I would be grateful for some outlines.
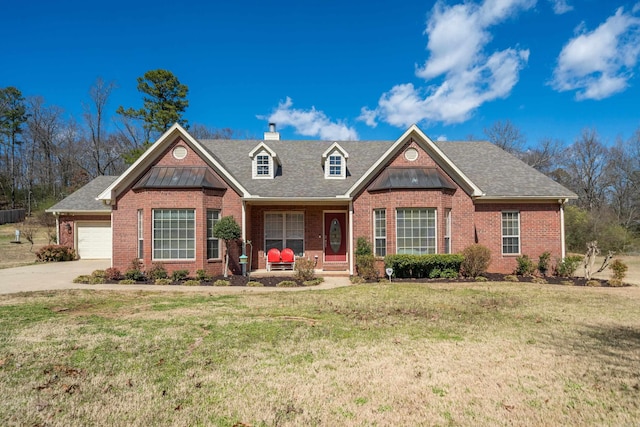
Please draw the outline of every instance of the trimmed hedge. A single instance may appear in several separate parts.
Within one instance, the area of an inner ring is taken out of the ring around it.
[[[461,254],[439,254],[417,255],[395,254],[385,256],[385,268],[393,268],[394,276],[398,278],[429,278],[450,277],[454,274],[457,276],[464,258]]]

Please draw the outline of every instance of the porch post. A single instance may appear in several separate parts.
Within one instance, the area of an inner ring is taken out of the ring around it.
[[[565,232],[564,206],[565,200],[560,200],[560,215],[561,237],[561,258],[564,259],[566,255]]]
[[[354,276],[354,261],[353,234],[354,230],[353,219],[354,218],[353,211],[353,201],[349,201],[349,213],[348,217],[349,223],[349,250],[348,248],[349,254],[349,274]]]
[[[242,250],[242,254],[246,254],[246,243],[245,245],[246,239],[246,201],[242,199],[241,220],[241,226]],[[242,264],[242,275],[246,277],[247,268],[247,264]]]

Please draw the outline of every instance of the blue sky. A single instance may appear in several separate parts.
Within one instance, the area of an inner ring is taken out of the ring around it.
[[[283,139],[397,139],[411,123],[416,123],[433,139],[485,138],[483,130],[499,120],[510,120],[523,132],[532,146],[545,136],[570,143],[587,127],[596,128],[605,143],[630,138],[640,125],[638,61],[640,57],[640,1],[579,0],[367,1],[229,1],[225,2],[121,1],[97,2],[61,1],[4,2],[0,38],[4,40],[0,64],[0,87],[17,86],[26,96],[39,95],[81,122],[82,103],[88,101],[88,90],[98,77],[117,83],[108,108],[141,106],[141,96],[136,89],[136,78],[151,69],[170,69],[189,88],[187,120],[217,128],[227,127],[260,138],[270,120],[276,121]]]

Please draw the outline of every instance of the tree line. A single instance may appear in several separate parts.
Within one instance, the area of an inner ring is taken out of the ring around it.
[[[42,210],[74,191],[96,176],[121,174],[160,135],[174,123],[179,123],[198,139],[237,138],[239,133],[230,129],[217,129],[198,124],[189,124],[184,115],[188,106],[188,87],[168,70],[150,70],[137,79],[137,88],[142,96],[142,108],[118,106],[114,114],[108,111],[108,102],[117,85],[98,78],[89,90],[81,119],[68,118],[62,108],[49,104],[40,96],[24,97],[20,89],[11,86],[0,89],[0,209],[23,207],[32,210]],[[640,128],[628,141],[618,140],[612,145],[604,143],[595,129],[586,129],[570,144],[551,138],[544,138],[534,145],[528,145],[524,134],[509,120],[496,122],[483,130],[487,139],[573,191],[579,196],[578,201],[571,201],[565,210],[567,243],[570,250],[582,252],[587,242],[598,240],[602,249],[618,251],[634,249],[640,233]]]
[[[154,140],[176,122],[189,129],[194,137],[209,139],[234,137],[235,133],[230,129],[217,129],[198,124],[190,125],[184,116],[188,105],[188,87],[180,82],[170,71],[160,69],[149,71],[137,79],[137,88],[142,96],[142,108],[136,108],[119,106],[113,115],[108,109],[109,101],[116,87],[115,83],[98,78],[88,91],[88,100],[82,104],[83,112],[79,119],[67,116],[61,107],[48,104],[42,96],[25,97],[19,88],[11,86],[0,88],[0,209],[23,207],[29,210],[41,210],[66,196],[99,175],[119,175],[144,152]]]

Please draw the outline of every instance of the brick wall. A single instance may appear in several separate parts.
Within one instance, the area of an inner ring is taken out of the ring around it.
[[[58,222],[59,224],[59,240],[58,244],[77,249],[75,243],[76,222],[81,221],[110,221],[110,214],[83,214],[81,215],[60,215]]]
[[[370,242],[374,243],[373,213],[374,209],[386,209],[387,254],[396,254],[396,208],[436,208],[437,232],[437,253],[444,253],[445,211],[451,208],[451,247],[453,253],[461,252],[464,248],[474,243],[479,243],[490,248],[492,255],[492,260],[489,270],[493,272],[512,273],[516,266],[516,255],[502,255],[502,211],[520,211],[521,252],[536,260],[541,253],[550,251],[553,259],[561,257],[560,207],[557,203],[474,203],[470,196],[459,186],[455,191],[431,190],[376,192],[370,193],[366,189],[354,199],[354,245],[358,237],[365,236]],[[436,167],[444,174],[448,176],[420,146],[411,141],[390,161],[389,166]],[[419,151],[419,158],[412,163],[404,158],[404,150],[412,146]]]
[[[129,268],[133,259],[137,259],[138,229],[138,210],[143,210],[143,223],[144,257],[142,261],[146,269],[152,265],[152,213],[154,209],[195,209],[195,260],[173,261],[161,261],[169,272],[186,268],[193,276],[198,269],[203,269],[213,275],[223,274],[224,264],[223,259],[211,260],[206,259],[206,213],[208,209],[219,209],[221,217],[231,215],[240,225],[242,220],[242,202],[240,196],[230,187],[225,192],[199,189],[178,189],[133,191],[129,188],[119,196],[113,209],[113,252],[112,265],[124,272]],[[208,166],[203,159],[181,140],[177,139],[162,154],[156,164],[164,166]],[[240,253],[239,245],[233,244],[230,249],[230,273],[239,275],[241,271],[238,261]],[[187,148],[187,156],[180,160],[173,158],[172,149],[179,144]],[[220,257],[224,256],[224,243],[221,242]],[[224,183],[223,178],[213,170],[211,171]]]

